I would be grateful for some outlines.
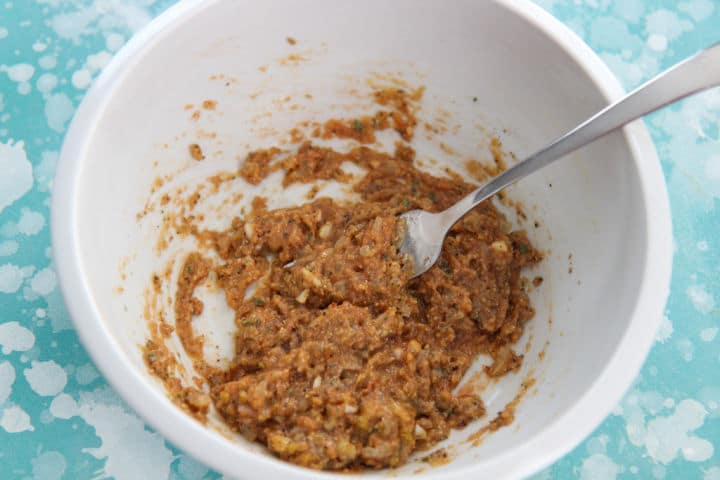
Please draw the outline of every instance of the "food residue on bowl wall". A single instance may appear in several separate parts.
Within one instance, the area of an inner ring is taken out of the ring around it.
[[[164,213],[166,239],[157,247],[164,250],[175,235],[196,238],[197,249],[176,260],[176,276],[171,266],[151,279],[146,309],[151,337],[143,347],[148,369],[163,382],[171,398],[187,412],[202,421],[210,410],[218,412],[230,427],[252,441],[260,442],[280,458],[315,469],[351,470],[400,466],[413,452],[426,450],[447,437],[453,428],[461,428],[487,413],[477,388],[455,390],[478,354],[488,354],[493,362],[483,370],[486,377],[497,378],[519,369],[523,359],[510,348],[520,339],[525,325],[534,315],[520,270],[542,259],[523,231],[513,230],[504,215],[487,200],[451,229],[438,263],[422,277],[410,280],[410,265],[397,254],[398,215],[413,208],[439,212],[475,188],[449,169],[441,177],[418,169],[412,142],[424,89],[393,85],[371,91],[377,110],[373,115],[330,119],[307,131],[300,125],[288,133],[294,148],[269,147],[250,152],[236,171],[205,179],[216,188],[223,182],[244,180],[247,185],[259,185],[278,172],[284,188],[300,184],[312,185],[305,204],[283,209],[268,209],[265,197],[254,197],[251,211],[227,210],[228,229],[215,231],[201,226],[203,215],[192,213],[205,188],[202,184],[184,199],[180,213]],[[195,289],[209,281],[222,289],[235,317],[234,357],[227,366],[208,363],[203,356],[204,336],[193,330],[193,320],[205,308]],[[189,386],[179,381],[178,372],[184,370],[164,343],[169,338],[178,338],[199,377]],[[353,199],[339,200],[319,195],[319,181],[345,184]],[[397,134],[394,153],[373,149],[378,131]],[[496,165],[477,170],[487,176],[504,168],[499,140],[490,147]],[[356,145],[345,152],[315,143],[333,138],[350,140]],[[487,427],[490,431],[509,423],[519,398]],[[174,282],[173,318],[168,318],[159,307]],[[430,465],[446,463],[447,452],[443,448],[427,456]],[[206,158],[199,144],[191,144],[190,153],[195,160]]]

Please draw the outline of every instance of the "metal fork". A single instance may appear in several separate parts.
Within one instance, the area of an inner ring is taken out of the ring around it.
[[[494,195],[508,186],[576,150],[638,118],[695,93],[720,85],[720,43],[716,43],[666,70],[614,103],[605,108],[539,151],[495,177],[446,210],[436,213],[414,210],[402,214],[406,227],[400,246],[400,253],[408,255],[413,264],[413,277],[423,274],[436,262],[440,255],[444,239],[450,228],[479,203]]]

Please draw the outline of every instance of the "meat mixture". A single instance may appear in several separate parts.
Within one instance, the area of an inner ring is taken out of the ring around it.
[[[229,426],[250,440],[260,442],[280,458],[310,468],[336,470],[377,469],[402,465],[414,451],[425,450],[447,437],[453,428],[461,428],[486,413],[478,394],[453,392],[478,354],[489,354],[494,362],[485,368],[488,375],[495,378],[520,368],[522,357],[511,349],[534,314],[520,270],[541,260],[523,231],[516,231],[489,200],[477,207],[451,229],[438,262],[424,275],[410,280],[411,267],[396,248],[402,231],[398,215],[413,208],[437,212],[450,206],[474,188],[456,176],[432,176],[415,165],[415,152],[402,141],[391,154],[361,145],[344,154],[307,141],[291,152],[272,149],[250,153],[239,172],[249,183],[258,184],[272,172],[283,171],[283,185],[329,180],[348,183],[359,200],[351,203],[321,197],[292,208],[268,210],[262,198],[256,198],[252,212],[233,219],[229,230],[197,233],[221,260],[217,261],[198,251],[186,256],[179,278],[174,306],[178,336],[210,386],[208,394],[188,393],[190,408],[205,412],[211,402]],[[236,317],[235,356],[228,368],[212,367],[202,362],[202,337],[192,334],[191,319],[202,312],[203,304],[192,292],[213,273]],[[348,123],[348,132],[337,122],[325,127],[359,138],[371,135],[370,126],[391,127],[385,117],[375,122],[370,118]],[[145,353],[151,368],[158,355],[156,342],[148,342]],[[365,173],[354,177],[340,168],[346,161],[361,167]],[[403,138],[408,131],[408,118],[398,115],[394,123]]]

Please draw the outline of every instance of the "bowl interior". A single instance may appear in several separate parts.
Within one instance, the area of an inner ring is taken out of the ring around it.
[[[137,221],[157,177],[169,177],[163,189],[196,182],[215,172],[234,170],[247,151],[276,143],[298,121],[326,118],[366,108],[357,95],[367,90],[367,78],[400,77],[412,85],[427,87],[420,118],[432,120],[445,116],[450,127],[446,134],[429,141],[420,135],[415,143],[419,158],[463,171],[465,159],[489,160],[488,137],[498,135],[506,148],[521,159],[608,102],[598,85],[555,40],[504,2],[461,0],[446,6],[430,0],[367,1],[354,3],[319,0],[311,4],[286,0],[263,2],[215,0],[173,12],[174,19],[126,58],[122,70],[108,72],[96,89],[107,96],[94,115],[92,131],[77,162],[73,228],[85,284],[104,328],[120,348],[122,358],[143,381],[138,398],[162,392],[159,384],[147,374],[139,347],[145,340],[144,293],[152,273],[189,245],[178,241],[159,258],[154,251],[159,212]],[[546,280],[532,295],[537,314],[517,349],[528,347],[522,370],[486,387],[483,391],[489,417],[456,432],[443,444],[452,446],[450,464],[424,470],[421,474],[459,471],[462,467],[500,461],[507,452],[540,435],[588,391],[613,356],[632,319],[645,265],[647,206],[643,201],[639,172],[625,136],[620,131],[512,187],[510,196],[524,203],[530,221],[520,223],[547,257],[535,273]],[[516,395],[520,382],[531,376],[537,383],[516,411],[516,423],[493,434],[476,446],[464,441]],[[233,452],[219,468],[237,474],[250,471],[245,452],[262,450],[229,434],[206,428],[203,441],[216,442]],[[216,298],[198,323],[216,343],[228,349],[228,309]],[[194,421],[188,417],[173,425],[154,425],[177,443]],[[196,121],[184,106],[208,99],[217,101],[216,111],[203,111]],[[186,153],[189,143],[202,143],[209,154],[204,162],[196,162]],[[295,203],[301,194],[284,195],[271,195],[271,206]],[[208,215],[217,225],[228,224],[233,215]],[[299,101],[297,111],[282,101],[287,95]],[[213,460],[199,448],[189,452],[213,464]],[[446,154],[439,146],[440,139],[459,154]],[[419,469],[415,462],[399,470],[402,474]],[[288,35],[298,40],[294,47],[285,40]],[[601,405],[601,416],[611,405]]]

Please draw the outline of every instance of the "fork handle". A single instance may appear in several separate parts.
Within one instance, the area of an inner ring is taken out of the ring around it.
[[[699,51],[694,55],[666,70],[614,103],[608,106],[550,144],[541,150],[497,176],[464,198],[441,214],[448,225],[452,225],[470,210],[486,199],[519,180],[570,153],[636,119],[692,94],[720,85],[720,42]]]

